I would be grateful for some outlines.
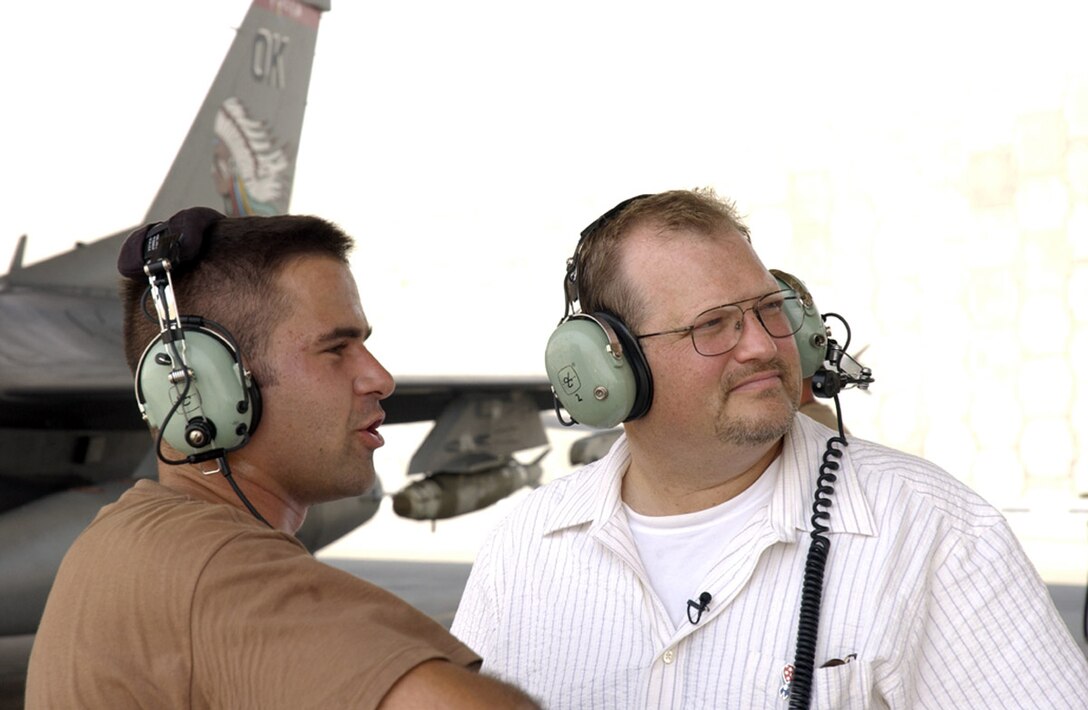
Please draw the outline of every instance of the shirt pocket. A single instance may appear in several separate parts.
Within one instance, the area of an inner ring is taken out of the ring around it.
[[[813,673],[812,708],[820,710],[866,710],[888,707],[882,703],[875,702],[873,698],[872,676],[871,665],[867,662],[856,658],[847,663],[829,668],[817,668]]]
[[[848,663],[828,668],[817,668],[814,672],[810,707],[816,710],[866,710],[887,707],[882,703],[874,701],[871,667],[869,663],[859,659],[853,659]],[[793,661],[755,652],[746,656],[743,673],[743,681],[736,698],[728,700],[725,705],[729,707],[787,709],[789,704],[789,699],[781,695],[784,667]]]

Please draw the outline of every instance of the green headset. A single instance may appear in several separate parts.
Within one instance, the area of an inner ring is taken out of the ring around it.
[[[578,300],[577,263],[581,247],[587,237],[613,219],[629,204],[646,196],[640,195],[620,203],[582,230],[574,256],[568,259],[564,285],[566,307],[564,316],[548,340],[545,352],[545,368],[552,387],[557,416],[564,425],[579,423],[596,428],[606,429],[645,415],[653,401],[653,377],[645,356],[635,336],[619,317],[607,311],[588,313],[578,312],[573,304]],[[828,350],[827,329],[808,289],[800,279],[786,272],[771,270],[779,284],[796,292],[804,306],[801,326],[794,336],[801,359],[802,378],[811,377],[824,364]],[[570,415],[570,421],[563,418],[560,406]]]
[[[148,224],[132,233],[122,247],[117,268],[125,278],[147,278],[161,332],[147,345],[136,368],[134,387],[140,413],[149,426],[159,430],[158,457],[166,463],[194,463],[220,457],[245,445],[257,427],[262,410],[258,386],[244,365],[236,342],[225,327],[201,317],[179,316],[171,276],[200,258],[208,228],[224,216],[210,208],[188,208],[164,222]],[[187,457],[180,462],[165,458],[161,449],[162,440]]]
[[[799,329],[793,336],[800,356],[801,374],[802,379],[812,377],[824,364],[827,359],[829,342],[828,329],[821,314],[816,307],[812,296],[805,283],[792,274],[776,269],[769,269],[780,286],[792,289],[798,296],[803,306],[803,321]]]

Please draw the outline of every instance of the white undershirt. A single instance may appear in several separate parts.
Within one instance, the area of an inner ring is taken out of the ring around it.
[[[769,505],[780,466],[780,459],[776,458],[756,481],[739,495],[716,506],[692,513],[662,516],[648,516],[636,512],[624,504],[630,530],[652,587],[675,624],[688,623],[688,599],[698,601],[702,583],[728,541],[739,532],[757,510]]]

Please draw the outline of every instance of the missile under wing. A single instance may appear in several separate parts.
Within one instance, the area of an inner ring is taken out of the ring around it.
[[[422,478],[412,482],[393,497],[394,511],[402,517],[420,520],[434,520],[452,517],[484,508],[525,486],[534,487],[540,483],[542,472],[540,461],[547,451],[530,463],[521,463],[512,455],[528,447],[548,444],[540,419],[538,402],[527,392],[514,392],[487,394],[476,392],[460,397],[446,408],[409,463],[408,474],[422,474]]]

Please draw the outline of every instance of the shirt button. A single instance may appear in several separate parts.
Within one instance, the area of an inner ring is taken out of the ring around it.
[[[670,664],[674,661],[675,657],[675,649],[668,649],[663,655],[662,659],[665,664]]]

